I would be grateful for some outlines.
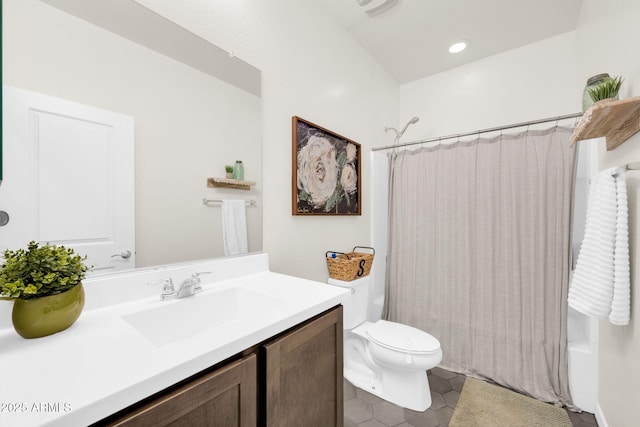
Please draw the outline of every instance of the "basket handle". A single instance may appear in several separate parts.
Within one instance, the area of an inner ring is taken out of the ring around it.
[[[348,258],[346,259],[350,259],[349,255],[345,253],[334,251],[327,251],[325,255],[326,258],[329,258],[329,254],[339,254],[344,255]],[[331,258],[336,258],[335,256]]]
[[[356,248],[370,249],[373,253],[375,256],[375,249],[373,247],[359,246],[355,246],[353,249],[353,251],[354,253]]]

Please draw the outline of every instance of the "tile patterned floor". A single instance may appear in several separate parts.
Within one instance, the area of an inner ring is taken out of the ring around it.
[[[452,416],[465,380],[465,376],[447,371],[439,368],[435,368],[427,372],[431,389],[432,405],[426,412],[418,412],[403,408],[385,401],[376,396],[355,387],[346,380],[344,382],[344,427],[447,427]],[[592,414],[584,413],[578,414],[569,412],[569,417],[574,427],[597,427],[595,418]]]

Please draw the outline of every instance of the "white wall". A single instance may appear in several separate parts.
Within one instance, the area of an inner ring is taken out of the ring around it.
[[[499,54],[401,86],[400,91],[400,117],[402,123],[415,115],[421,118],[417,124],[411,125],[403,136],[402,141],[408,141],[467,132],[504,125],[572,113],[580,111],[580,99],[575,96],[575,37],[572,31],[535,43]]]
[[[640,318],[638,311],[640,296],[637,286],[640,281],[640,242],[638,234],[640,227],[640,172],[628,172],[626,181],[629,200],[629,213],[632,297],[632,316],[629,326],[613,326],[606,321],[600,321],[599,399],[597,416],[600,427],[634,427],[640,424],[640,395],[637,388],[640,383]],[[625,78],[620,95],[621,99],[640,95],[640,58],[638,54],[640,3],[636,0],[615,0],[611,1],[585,0],[576,30],[578,87],[583,87],[588,77],[604,72],[614,75],[620,75]],[[636,134],[613,151],[606,152],[603,139],[599,141],[600,169],[612,167],[640,161],[640,134]]]
[[[370,162],[369,148],[389,142],[384,132],[384,126],[396,126],[398,86],[389,75],[339,26],[315,7],[312,1],[290,0],[215,2],[196,0],[181,1],[179,5],[170,0],[138,0],[142,4],[157,11],[262,70],[263,130],[264,250],[270,254],[271,270],[326,282],[328,275],[324,254],[328,250],[348,251],[355,245],[368,245],[370,241],[369,227],[371,215],[370,207],[371,185],[369,181]],[[362,217],[343,217],[291,216],[292,141],[291,118],[294,114],[362,144]]]
[[[202,198],[251,198],[258,200],[258,206],[247,209],[250,251],[262,249],[261,192],[261,99],[210,76],[35,0],[3,0],[3,83],[133,116],[135,121],[137,267],[223,255],[220,207],[203,207]],[[224,164],[232,164],[236,159],[242,159],[245,165],[245,178],[259,183],[252,191],[206,189],[206,177],[224,175]]]

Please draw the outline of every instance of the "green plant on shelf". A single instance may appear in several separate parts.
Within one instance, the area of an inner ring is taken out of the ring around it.
[[[620,75],[616,77],[608,77],[594,87],[588,89],[591,99],[595,102],[606,99],[613,98],[617,98],[620,88],[624,80]]]

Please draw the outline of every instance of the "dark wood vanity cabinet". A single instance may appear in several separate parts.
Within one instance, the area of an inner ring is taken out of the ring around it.
[[[253,427],[257,425],[256,396],[257,356],[253,354],[205,374],[186,384],[182,385],[123,416],[116,421],[105,424],[111,426],[143,427],[154,426],[188,427],[198,426]]]
[[[315,426],[322,427],[343,427],[343,348],[342,305],[328,312],[263,345],[260,350],[264,379],[260,424],[269,427],[288,427]]]
[[[195,376],[95,425],[122,426],[173,426],[252,427],[256,426],[277,427],[343,427],[343,369],[342,306],[337,306],[244,352],[233,360]]]

